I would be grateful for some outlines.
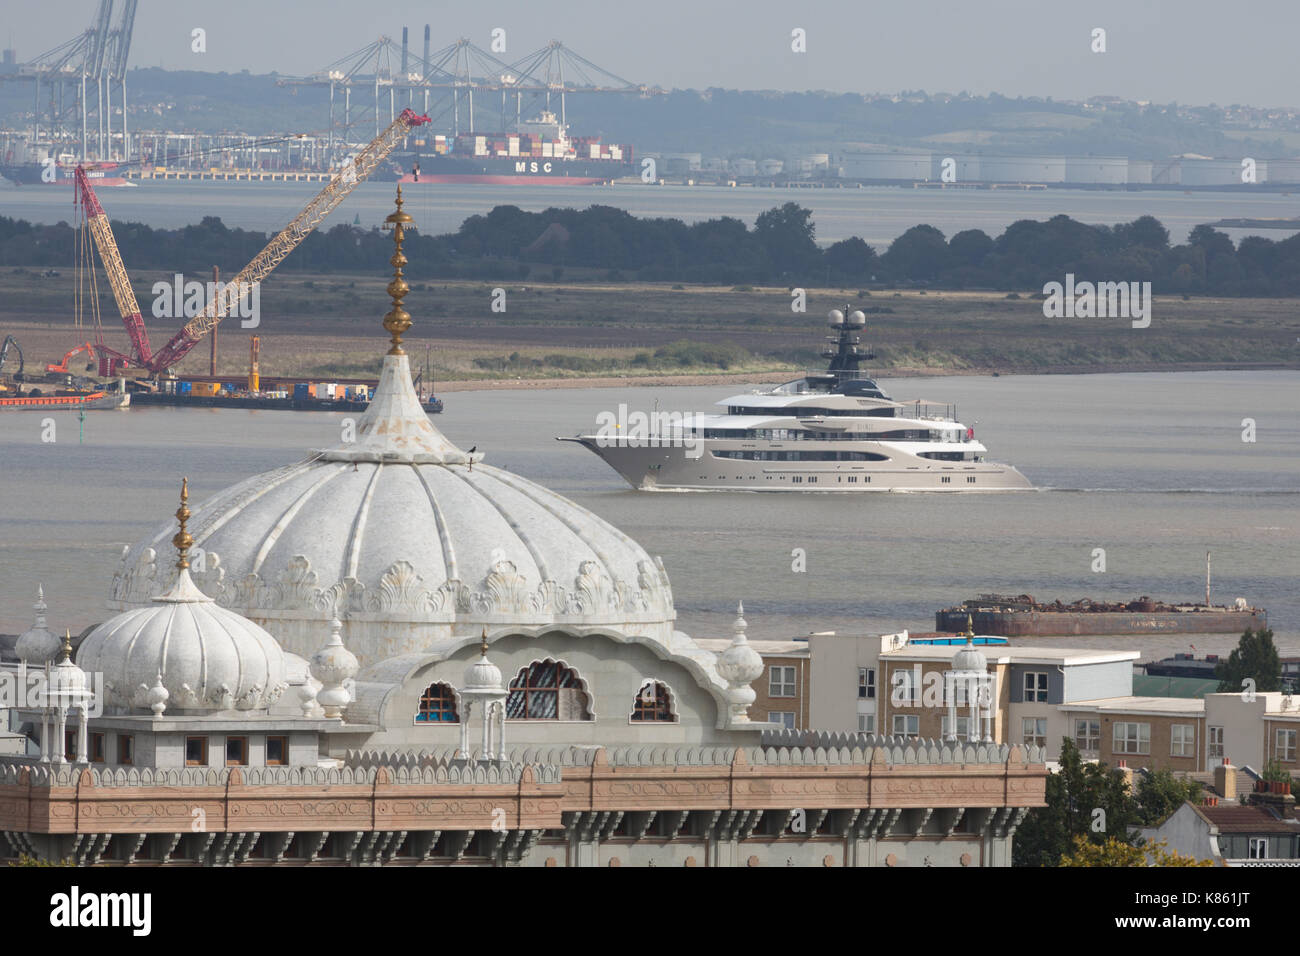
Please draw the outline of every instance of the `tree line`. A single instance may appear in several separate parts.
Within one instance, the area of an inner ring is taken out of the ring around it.
[[[802,286],[901,286],[1041,293],[1043,286],[1073,273],[1077,282],[1151,282],[1153,293],[1234,296],[1300,296],[1300,235],[1277,241],[1252,235],[1237,242],[1209,225],[1196,226],[1184,244],[1172,245],[1168,230],[1152,215],[1111,226],[1084,224],[1062,214],[1045,221],[1018,220],[996,237],[974,228],[949,236],[927,223],[911,227],[880,253],[857,236],[819,247],[811,211],[789,201],[759,214],[752,226],[729,216],[689,224],[675,218],[639,218],[615,207],[553,208],[531,213],[506,204],[465,220],[454,234],[407,236],[410,277],[504,280],[560,278]],[[114,222],[113,229],[129,273],[138,277],[149,271],[199,273],[216,263],[231,271],[251,259],[269,240],[265,233],[227,227],[218,216],[178,229],[155,229],[139,223]],[[311,234],[279,269],[300,272],[386,273],[392,240],[377,228],[340,225]],[[74,228],[63,222],[48,226],[0,216],[0,266],[69,267],[74,260]]]

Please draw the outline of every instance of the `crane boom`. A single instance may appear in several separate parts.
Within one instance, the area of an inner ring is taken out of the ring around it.
[[[359,152],[352,163],[340,170],[325,187],[225,288],[235,290],[234,295],[218,295],[145,364],[151,372],[158,373],[176,364],[209,332],[216,327],[238,300],[237,296],[245,289],[261,281],[313,231],[316,227],[392,150],[414,127],[430,122],[430,117],[418,115],[412,109],[404,109],[397,119]]]
[[[147,333],[134,292],[128,278],[106,214],[97,198],[82,166],[78,166],[75,171],[78,200],[85,213],[88,226],[98,250],[124,325],[132,344],[131,363],[147,368],[152,357]],[[104,370],[100,374],[110,374],[110,370]],[[121,369],[111,369],[112,373]]]

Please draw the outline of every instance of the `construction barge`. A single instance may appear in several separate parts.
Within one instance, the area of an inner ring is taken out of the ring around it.
[[[1031,595],[1012,596],[985,594],[957,605],[936,612],[936,631],[952,633],[965,632],[969,616],[976,633],[1012,637],[1043,637],[1047,636],[1236,633],[1267,627],[1267,616],[1264,610],[1251,607],[1241,597],[1231,606],[1203,604],[1170,604],[1144,596],[1127,603],[1104,603],[1082,599],[1070,604],[1036,602]]]

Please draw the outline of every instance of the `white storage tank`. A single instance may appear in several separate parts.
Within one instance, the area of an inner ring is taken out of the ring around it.
[[[926,181],[932,178],[932,154],[928,152],[845,152],[840,159],[845,178],[873,181]]]
[[[1122,185],[1128,183],[1128,159],[1123,157],[1085,156],[1066,156],[1065,174],[1067,183],[1086,185]]]
[[[982,180],[991,183],[1062,183],[1066,181],[1065,172],[1066,160],[1064,156],[1038,156],[981,156],[981,168]]]
[[[1181,183],[1185,186],[1243,185],[1243,168],[1241,159],[1204,159],[1184,158],[1181,163]],[[1267,163],[1261,160],[1256,163],[1254,182],[1259,183],[1267,181]]]

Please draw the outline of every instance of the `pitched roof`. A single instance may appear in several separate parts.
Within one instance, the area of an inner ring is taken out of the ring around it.
[[[1195,807],[1198,814],[1217,827],[1221,833],[1300,833],[1300,822],[1293,817],[1280,818],[1264,807],[1258,806],[1202,806]]]

